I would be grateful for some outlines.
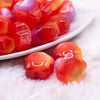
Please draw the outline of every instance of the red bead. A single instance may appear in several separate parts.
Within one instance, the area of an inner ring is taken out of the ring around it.
[[[13,3],[13,0],[0,0],[0,8],[7,7],[11,7]]]
[[[12,53],[15,48],[15,46],[14,41],[12,37],[8,35],[0,35],[0,55],[2,55]]]
[[[70,42],[63,42],[65,43],[61,43],[54,49],[53,54],[54,58],[56,59],[62,57],[63,57],[69,52],[73,52],[77,55],[79,59],[82,59],[82,52],[78,45],[76,43]]]
[[[0,35],[3,34],[9,33],[8,32],[10,28],[10,25],[11,23],[9,19],[5,17],[0,15]]]
[[[0,11],[0,15],[7,17],[9,20],[10,18],[10,20],[13,24],[14,20],[14,17],[11,10],[7,8],[1,8]]]
[[[69,22],[72,22],[75,18],[76,14],[75,9],[71,1],[69,0],[64,0],[63,5],[62,3],[61,8],[60,6],[58,10],[57,8],[57,10],[53,12],[53,16],[54,15],[60,14],[66,17],[67,19],[68,17]]]
[[[56,75],[59,80],[66,83],[74,81],[79,82],[81,79],[82,81],[83,76],[83,72],[84,72],[87,66],[86,62],[82,60],[79,60],[76,54],[72,53],[67,53],[65,57],[59,61],[59,62],[56,66]]]
[[[52,12],[51,6],[50,5],[48,1],[46,0],[35,0],[36,3],[39,7],[42,14],[42,16],[40,20],[40,23],[42,23],[48,19]]]
[[[49,21],[53,23],[56,23],[58,27],[59,31],[59,35],[60,35],[64,34],[68,32],[70,26],[68,21],[66,17],[59,15],[53,15],[55,16],[50,17]]]
[[[31,46],[32,39],[31,34],[31,32],[29,28],[25,23],[21,22],[17,22],[13,24],[12,27],[12,35],[14,39],[15,43],[15,49],[18,51],[22,51],[30,48]]]
[[[15,4],[14,7],[13,12],[14,16],[17,21],[21,21],[27,24],[30,28],[31,29],[35,27],[35,25],[36,27],[39,22],[41,17],[41,12],[39,8],[33,1],[34,0],[24,0],[26,1],[21,1]]]
[[[28,78],[35,79],[40,79],[44,80],[48,78],[52,73],[54,69],[54,61],[52,57],[45,53],[41,52],[36,52],[34,53],[33,53],[29,55],[25,58],[25,63],[26,75]]]
[[[39,45],[47,43],[52,41],[56,39],[57,39],[58,33],[58,31],[55,24],[51,23],[45,23],[47,24],[43,24],[38,26],[32,30],[32,37],[34,45]]]

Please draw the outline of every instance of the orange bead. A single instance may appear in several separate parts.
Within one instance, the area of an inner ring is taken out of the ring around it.
[[[53,11],[57,9],[62,5],[63,1],[64,0],[48,0],[51,6],[52,10]]]
[[[5,17],[0,15],[0,35],[3,34],[4,34],[8,33],[10,26],[11,23],[9,19]]]
[[[11,7],[13,3],[13,0],[0,0],[0,8],[5,7]]]
[[[12,37],[7,35],[0,35],[0,55],[7,54],[8,54],[12,52],[14,52],[12,51],[16,48],[15,47],[14,41]]]

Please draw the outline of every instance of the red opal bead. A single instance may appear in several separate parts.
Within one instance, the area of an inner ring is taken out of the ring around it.
[[[75,18],[76,14],[75,9],[71,1],[69,0],[64,0],[63,4],[60,6],[62,7],[60,7],[55,11],[52,13],[55,15],[60,14],[66,17],[67,19],[68,17],[69,22],[72,22]]]
[[[16,20],[19,21],[26,23],[30,28],[31,29],[35,27],[35,25],[36,27],[39,22],[41,17],[41,12],[39,8],[33,1],[34,0],[24,0],[26,1],[21,1],[15,4],[14,6],[13,13]]]
[[[52,23],[45,23],[47,24],[40,25],[33,29],[32,32],[32,36],[33,42],[35,45],[39,45],[47,43],[52,41],[56,39],[58,35],[58,30],[56,29],[56,25]]]
[[[77,55],[79,59],[82,59],[82,52],[78,45],[76,43],[70,42],[63,42],[65,43],[61,43],[58,45],[57,46],[54,50],[53,53],[54,58],[56,59],[62,57],[63,57],[69,52],[73,52]]]
[[[13,24],[12,27],[12,33],[11,33],[14,39],[15,43],[15,49],[18,51],[22,51],[30,48],[31,46],[32,41],[31,32],[29,28],[25,23],[21,22],[17,22]]]
[[[83,76],[83,72],[84,72],[87,66],[86,62],[83,60],[78,59],[77,55],[73,53],[67,53],[65,57],[59,61],[57,65],[56,66],[56,75],[59,80],[66,83],[74,81],[79,82],[81,79],[82,81]]]
[[[67,33],[69,31],[70,25],[67,18],[63,16],[59,15],[53,15],[55,16],[51,16],[49,20],[51,22],[57,24],[59,31],[59,35],[61,35]]]
[[[46,0],[35,0],[36,4],[38,5],[40,10],[42,14],[40,21],[40,23],[42,23],[47,20],[50,16],[52,12],[51,6],[50,5],[48,1]]]
[[[1,15],[9,19],[10,19],[11,23],[15,22],[14,21],[14,17],[10,9],[6,8],[1,8],[0,11],[0,15]]]
[[[33,53],[29,55],[25,58],[25,63],[26,75],[28,78],[35,79],[39,79],[44,80],[48,78],[52,73],[54,69],[54,62],[53,58],[48,55],[48,54],[41,52],[37,52]]]
[[[0,55],[2,55],[12,53],[15,48],[15,46],[14,41],[12,37],[8,35],[0,35]]]

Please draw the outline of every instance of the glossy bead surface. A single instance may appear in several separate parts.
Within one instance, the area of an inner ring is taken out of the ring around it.
[[[13,8],[15,10],[21,10],[29,12],[33,9],[35,9],[33,8],[37,5],[32,1],[34,0],[23,0],[25,1],[20,1],[15,4]]]
[[[48,78],[52,73],[54,69],[54,61],[52,57],[45,53],[41,52],[34,52],[36,53],[29,54],[25,59],[25,63],[26,75],[28,78],[35,79],[39,79],[44,80]]]
[[[83,76],[83,74],[87,66],[86,62],[83,60],[78,59],[77,55],[73,53],[67,53],[65,57],[64,58],[60,60],[56,66],[56,75],[59,80],[65,83],[71,82],[73,81],[80,82],[78,81],[82,80]]]
[[[68,52],[72,52],[76,54],[80,60],[81,58],[82,60],[82,52],[78,45],[76,43],[72,42],[65,42],[63,43],[59,43],[61,44],[57,45],[53,52],[53,55],[55,59],[62,57],[64,57]]]
[[[21,51],[29,49],[31,46],[32,39],[31,34],[31,32],[29,28],[25,23],[21,22],[17,22],[13,24],[12,27],[12,33],[11,33],[14,39],[15,43],[15,48],[17,51]]]
[[[3,34],[4,34],[8,33],[10,26],[11,23],[9,19],[5,17],[0,15],[0,35]]]
[[[15,48],[15,46],[14,41],[12,37],[8,35],[0,35],[0,55],[2,55],[12,53]]]
[[[59,15],[53,15],[55,16],[51,16],[49,20],[51,22],[57,24],[59,31],[59,35],[61,35],[67,33],[69,31],[70,25],[66,17]]]
[[[1,8],[0,11],[0,15],[4,16],[11,20],[12,24],[14,22],[14,18],[12,13],[10,9],[6,8]]]
[[[32,36],[33,42],[35,45],[39,45],[47,43],[52,41],[56,39],[58,35],[58,32],[56,28],[56,25],[52,23],[45,23],[47,24],[40,25],[33,29],[32,32]]]
[[[64,0],[64,1],[60,8],[53,12],[54,16],[56,14],[60,14],[66,17],[67,19],[68,17],[69,22],[70,22],[74,21],[76,14],[75,9],[71,1],[69,0]]]
[[[11,7],[13,3],[13,0],[0,0],[0,8],[7,7]]]
[[[36,4],[38,5],[40,10],[42,14],[40,21],[40,23],[42,23],[47,20],[50,16],[52,12],[51,6],[50,5],[48,1],[46,0],[35,0]]]
[[[35,25],[36,27],[39,22],[41,17],[41,12],[39,8],[33,1],[34,0],[24,0],[26,1],[21,1],[15,4],[13,11],[14,16],[17,21],[21,21],[27,24],[30,28],[31,29],[35,27]]]
[[[50,4],[53,12],[54,11],[57,9],[62,5],[64,0],[47,0]]]

